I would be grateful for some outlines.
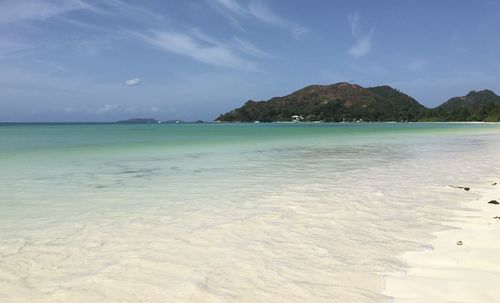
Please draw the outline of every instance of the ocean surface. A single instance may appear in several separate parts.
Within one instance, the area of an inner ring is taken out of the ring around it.
[[[466,202],[475,198],[474,184],[500,178],[500,124],[443,123],[260,124],[63,125],[0,125],[0,302],[6,302],[285,302],[390,302],[391,298],[382,295],[385,274],[404,271],[406,266],[398,257],[406,251],[431,249],[422,244],[431,239],[431,233],[446,228],[441,222],[453,220],[453,210],[466,208]],[[448,185],[471,186],[470,192],[452,188]]]

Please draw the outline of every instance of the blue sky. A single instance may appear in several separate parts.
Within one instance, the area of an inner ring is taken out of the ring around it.
[[[160,119],[212,120],[219,114],[239,106],[248,99],[261,100],[286,94],[310,84],[327,84],[346,81],[366,86],[390,85],[414,97],[425,106],[435,106],[453,96],[464,95],[469,91],[488,88],[500,93],[500,1],[492,0],[407,0],[354,1],[286,0],[149,0],[137,1],[115,0],[0,0],[0,121],[108,121],[136,117],[152,117]]]

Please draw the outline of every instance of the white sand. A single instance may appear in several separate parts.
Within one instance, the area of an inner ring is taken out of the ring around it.
[[[499,213],[484,215],[472,210],[458,214],[453,211],[479,197],[478,186],[469,182],[493,174],[500,178],[500,135],[445,135],[378,137],[349,144],[319,137],[311,147],[289,148],[279,141],[261,152],[253,150],[245,154],[235,147],[235,151],[207,152],[212,147],[187,149],[188,155],[162,158],[157,150],[147,145],[131,155],[102,154],[100,150],[80,156],[56,155],[40,159],[7,161],[0,157],[1,168],[9,167],[9,174],[0,175],[0,303],[88,303],[391,302],[391,297],[382,294],[385,280],[379,273],[404,271],[406,269],[399,257],[403,252],[418,250],[431,239],[430,233],[441,230],[443,220],[465,220],[463,216],[474,216],[486,224],[494,215],[500,215],[500,206],[488,205],[481,199],[480,206],[498,209]],[[473,236],[459,235],[446,245],[465,253],[473,244]],[[449,184],[473,186],[471,192],[446,187]],[[422,293],[419,290],[404,291],[403,294]],[[465,242],[460,248],[454,244],[459,239]],[[487,182],[480,184],[490,190],[492,188]],[[488,261],[482,256],[473,260]],[[417,299],[418,303],[432,300]]]
[[[457,216],[444,224],[453,228],[435,234],[436,238],[429,243],[432,248],[425,251],[405,253],[402,257],[410,267],[407,272],[397,275],[390,275],[386,277],[386,289],[384,294],[395,298],[394,302],[500,302],[500,220],[492,218],[500,215],[500,205],[489,204],[490,199],[500,201],[500,183],[495,186],[486,183],[477,188],[472,187],[471,191],[465,194],[470,194],[473,200],[464,206],[470,209],[455,212]],[[457,241],[462,241],[462,245],[457,245]]]

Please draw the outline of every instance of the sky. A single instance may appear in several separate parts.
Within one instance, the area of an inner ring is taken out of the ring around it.
[[[346,81],[366,86],[389,85],[413,97],[428,107],[434,107],[454,96],[462,96],[472,90],[491,89],[500,94],[500,0],[380,0],[376,1],[298,0],[59,0],[0,0],[0,121],[9,122],[34,121],[112,121],[136,117],[164,120],[178,119],[211,121],[220,114],[240,106],[247,100],[266,100],[275,96],[283,96],[310,84],[329,84]]]

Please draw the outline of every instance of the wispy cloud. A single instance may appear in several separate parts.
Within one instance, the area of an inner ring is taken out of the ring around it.
[[[242,5],[238,0],[216,0],[208,2],[225,16],[231,20],[236,24],[240,23],[236,20],[243,19],[254,18],[266,24],[282,28],[288,30],[294,38],[298,39],[306,33],[308,32],[308,29],[275,13],[269,6],[267,3],[262,0],[252,0],[246,5]]]
[[[59,20],[73,26],[78,27],[82,29],[97,31],[101,31],[104,29],[101,27],[97,26],[83,22],[73,19],[67,18],[63,16],[62,16],[58,18],[60,19]]]
[[[148,111],[152,113],[158,113],[163,111],[162,109],[156,106],[152,106],[148,108]]]
[[[32,47],[32,46],[28,44],[22,43],[6,40],[0,40],[0,61],[4,58],[10,58],[13,56],[18,55],[23,52],[25,52],[33,48]]]
[[[77,52],[89,55],[99,55],[102,50],[113,50],[113,44],[130,38],[130,32],[134,38],[140,37],[137,41],[142,41],[168,52],[189,57],[203,63],[236,69],[256,71],[255,64],[250,58],[262,58],[268,55],[249,41],[236,37],[222,41],[193,28],[186,30],[174,30],[180,26],[173,24],[165,17],[149,7],[133,4],[120,0],[95,1],[87,0],[0,0],[0,24],[16,23],[20,24],[34,20],[40,21],[53,18],[58,21],[85,31],[85,35],[68,35],[65,39],[52,42],[49,49],[74,48]],[[40,51],[42,47],[49,48],[44,45],[25,45],[8,41],[0,41],[0,58],[12,58],[26,50],[33,50]],[[236,15],[245,15],[250,14],[248,9],[244,9],[236,0],[215,0],[214,4]],[[85,18],[68,14],[79,10],[85,10],[89,12],[98,14],[95,23],[88,23]],[[102,22],[104,18],[124,24],[119,28],[104,26]],[[163,30],[167,26],[172,30]]]
[[[243,16],[249,13],[247,11],[238,1],[234,0],[214,0],[209,2],[227,10],[228,11],[234,14],[242,16]]]
[[[130,32],[135,36],[139,37],[148,43],[161,49],[176,54],[190,57],[196,60],[207,64],[226,67],[235,69],[254,70],[256,64],[245,59],[235,52],[234,48],[231,47],[231,44],[221,42],[198,31],[185,32],[171,31],[152,31],[148,33]]]
[[[67,71],[66,67],[64,65],[48,60],[36,59],[35,58],[31,64],[32,66],[37,65],[48,74],[56,74],[58,73]]]
[[[348,51],[348,54],[354,57],[362,57],[368,54],[370,51],[372,47],[372,42],[371,42],[375,27],[372,27],[370,31],[367,34],[360,36]]]
[[[372,45],[372,39],[375,29],[375,25],[371,27],[370,31],[360,35],[359,24],[361,18],[358,13],[348,14],[348,19],[352,35],[354,36],[355,40],[354,44],[349,49],[347,52],[350,56],[357,58],[362,57],[366,55],[371,51]]]
[[[146,6],[141,5],[142,1],[137,1],[127,2],[119,0],[105,0],[100,8],[101,12],[115,18],[117,17],[136,22],[139,24],[150,24],[150,25],[167,23],[169,21],[167,17],[163,14],[159,13],[153,9]]]
[[[120,107],[116,104],[105,104],[105,105],[97,109],[96,112],[98,114],[103,114],[115,111]]]
[[[251,14],[261,21],[266,23],[272,25],[278,26],[286,29],[290,31],[295,38],[299,38],[308,31],[305,27],[301,26],[278,15],[273,11],[270,8],[264,1],[260,0],[252,0],[249,6],[249,10]]]
[[[128,114],[147,113],[152,114],[165,112],[164,111],[162,108],[153,105],[153,106],[146,107],[142,107],[130,106],[123,109],[122,112]]]
[[[348,19],[350,24],[351,32],[353,35],[357,35],[358,33],[358,29],[360,17],[359,13],[352,13],[348,15]]]
[[[139,78],[133,78],[135,79],[131,79],[127,80],[124,82],[126,86],[137,86],[141,84],[142,82],[143,81]]]
[[[235,49],[236,48],[242,52],[252,56],[262,58],[271,56],[269,54],[248,41],[237,37],[233,37]]]
[[[0,2],[0,24],[6,24],[29,20],[44,20],[73,11],[85,9],[92,9],[92,6],[80,0],[58,0],[54,1],[44,0],[5,0]]]

